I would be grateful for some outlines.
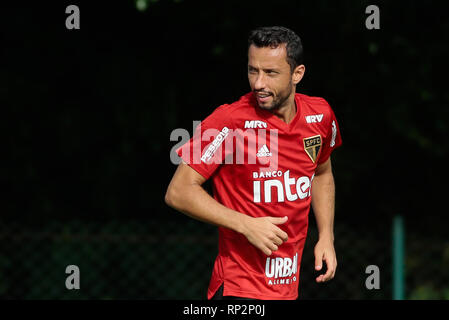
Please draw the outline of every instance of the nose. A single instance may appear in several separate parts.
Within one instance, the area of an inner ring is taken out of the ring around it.
[[[261,90],[265,89],[266,84],[265,83],[265,78],[262,72],[260,72],[257,76],[256,80],[254,84],[254,90],[258,91]]]

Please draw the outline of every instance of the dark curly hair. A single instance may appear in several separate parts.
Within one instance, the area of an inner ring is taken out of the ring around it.
[[[248,50],[251,45],[261,48],[262,47],[268,47],[275,48],[282,44],[286,44],[287,57],[287,61],[289,64],[292,72],[299,65],[303,64],[303,49],[300,37],[296,33],[289,29],[281,26],[273,26],[271,27],[261,27],[251,31],[248,40]]]

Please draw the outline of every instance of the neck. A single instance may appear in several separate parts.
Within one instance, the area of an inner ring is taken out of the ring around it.
[[[293,119],[296,114],[297,110],[295,100],[295,94],[293,91],[293,93],[284,103],[281,107],[277,109],[272,111],[273,114],[286,123],[289,124]]]

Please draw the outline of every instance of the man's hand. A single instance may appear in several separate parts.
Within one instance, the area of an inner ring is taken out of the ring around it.
[[[245,216],[243,223],[244,228],[241,234],[245,235],[249,242],[257,248],[264,252],[268,256],[272,254],[272,252],[278,250],[279,246],[289,239],[287,233],[276,226],[286,222],[288,218],[287,216],[281,218],[279,217],[262,217],[256,218]]]
[[[327,270],[325,274],[322,274],[317,277],[316,280],[317,283],[324,282],[328,281],[334,278],[336,270],[337,265],[336,254],[334,248],[333,242],[330,240],[324,239],[318,241],[316,245],[314,250],[315,258],[315,270],[320,271],[323,266],[323,261],[325,261],[327,266]]]
[[[288,240],[288,234],[280,229],[277,225],[285,223],[288,217],[265,217],[255,218],[228,208],[219,203],[208,194],[202,187],[206,179],[188,165],[181,163],[178,167],[167,190],[165,200],[168,205],[198,220],[213,224],[217,226],[223,227],[245,235],[249,242],[257,248],[261,250],[267,255],[271,255],[272,251],[277,250],[279,245]]]

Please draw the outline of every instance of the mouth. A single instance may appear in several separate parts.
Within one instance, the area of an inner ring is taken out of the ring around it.
[[[256,92],[255,95],[259,103],[264,103],[270,100],[272,96],[272,94],[271,93],[261,92]]]

